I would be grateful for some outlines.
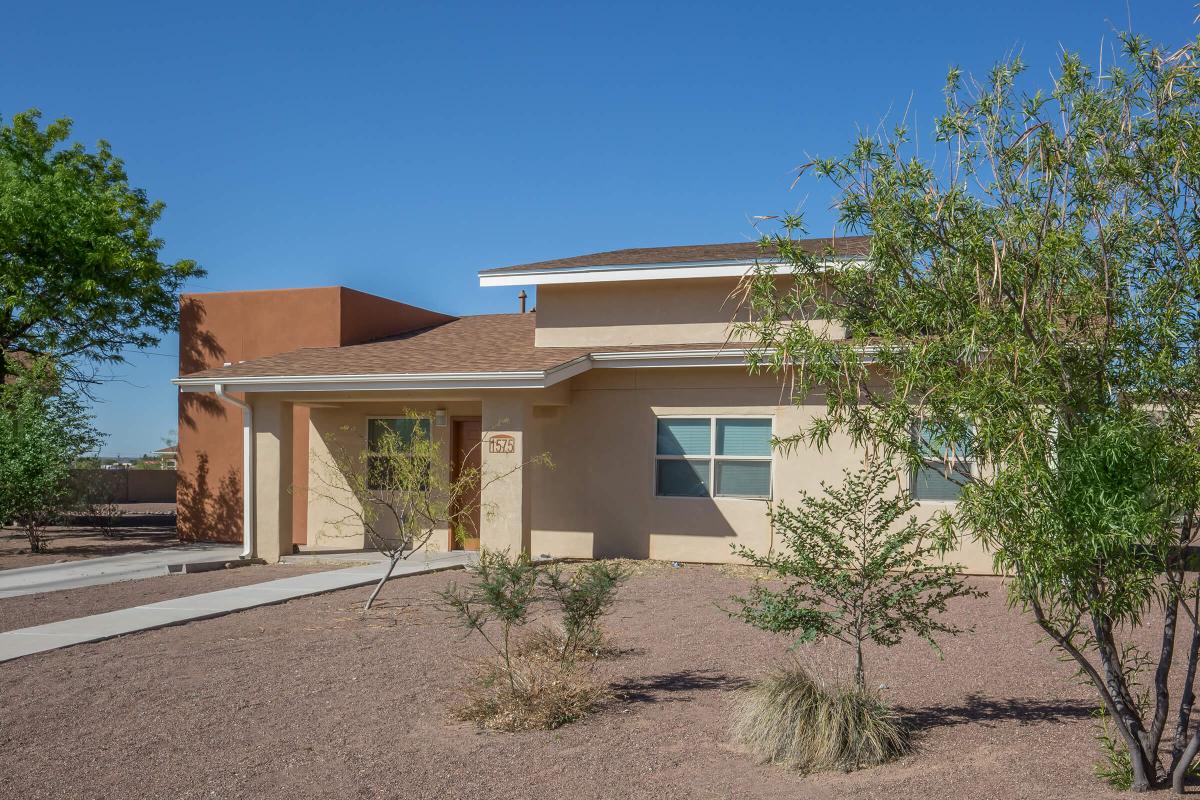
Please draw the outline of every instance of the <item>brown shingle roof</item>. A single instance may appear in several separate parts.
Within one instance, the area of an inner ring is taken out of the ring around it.
[[[578,268],[624,266],[646,266],[658,264],[677,264],[725,261],[747,261],[770,258],[777,254],[763,250],[758,241],[716,244],[624,249],[483,270],[480,274]],[[864,236],[845,237],[797,240],[796,244],[804,251],[816,255],[822,254],[832,247],[837,256],[863,256],[868,253],[870,237]]]
[[[223,379],[251,377],[299,377],[353,375],[382,375],[544,371],[592,353],[721,348],[724,343],[693,343],[674,345],[569,348],[563,347],[534,347],[536,313],[466,316],[439,326],[375,342],[340,347],[306,348],[194,373],[184,377]]]

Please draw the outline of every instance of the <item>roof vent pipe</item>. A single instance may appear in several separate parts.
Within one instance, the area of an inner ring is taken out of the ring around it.
[[[520,310],[522,314],[526,313],[526,304],[527,296],[526,292],[522,289],[518,295]]]

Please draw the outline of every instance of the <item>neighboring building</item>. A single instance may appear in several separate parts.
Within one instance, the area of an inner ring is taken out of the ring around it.
[[[143,465],[148,468],[167,470],[173,470],[177,468],[178,450],[177,445],[170,445],[158,449],[147,455],[143,460]]]
[[[244,490],[252,492],[252,551],[271,562],[297,545],[314,550],[362,547],[363,533],[346,527],[335,504],[309,496],[310,481],[338,484],[328,468],[330,441],[365,450],[370,430],[411,409],[426,416],[452,467],[476,445],[484,474],[501,474],[541,453],[548,453],[555,467],[526,466],[485,487],[479,530],[482,546],[577,558],[620,556],[708,562],[730,561],[733,542],[764,550],[772,544],[766,502],[810,490],[861,463],[861,455],[840,439],[825,451],[771,452],[770,436],[792,433],[825,409],[822,397],[794,406],[774,375],[749,375],[742,346],[731,339],[731,326],[739,311],[731,294],[755,263],[770,263],[754,242],[624,250],[482,271],[482,287],[537,287],[537,312],[456,318],[340,288],[187,295],[181,313],[180,526],[184,538],[241,539]],[[835,261],[864,258],[869,241],[858,237],[804,242],[812,253],[833,251]],[[925,513],[954,497],[931,475],[918,475],[915,482]],[[990,571],[987,554],[973,550],[956,555],[974,572]],[[245,420],[252,436],[250,482],[241,472]],[[835,323],[820,323],[829,336],[843,335]],[[435,545],[454,546],[447,532]]]

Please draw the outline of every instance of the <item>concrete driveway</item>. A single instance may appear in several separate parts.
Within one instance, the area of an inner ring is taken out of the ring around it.
[[[103,584],[167,574],[168,566],[206,561],[219,561],[237,559],[241,551],[241,546],[211,543],[190,543],[171,547],[127,554],[6,570],[0,571],[0,598]]]

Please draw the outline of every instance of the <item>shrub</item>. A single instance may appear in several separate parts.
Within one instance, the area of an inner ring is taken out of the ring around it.
[[[735,740],[762,761],[783,765],[804,772],[831,770],[849,771],[886,763],[910,751],[909,731],[897,715],[873,692],[855,687],[826,689],[799,666],[778,669],[744,690],[735,708],[733,733]]]
[[[617,589],[628,577],[628,573],[621,565],[605,561],[597,561],[582,565],[569,577],[565,577],[559,565],[556,564],[543,570],[542,583],[551,599],[559,605],[562,615],[558,650],[562,658],[597,657],[605,650],[602,632],[599,624],[600,618],[608,612],[615,601]],[[540,638],[543,645],[549,644],[555,631],[543,631]]]
[[[590,672],[571,662],[544,658],[541,652],[525,652],[514,656],[505,668],[492,662],[480,664],[465,692],[465,700],[453,713],[460,719],[474,722],[488,729],[509,732],[525,730],[550,730],[578,719],[593,711],[611,697],[611,690]]]
[[[567,578],[557,565],[548,567],[532,562],[528,555],[509,556],[507,552],[481,551],[479,563],[467,569],[475,580],[468,589],[453,584],[439,596],[467,629],[480,635],[497,657],[478,664],[466,691],[464,703],[454,710],[457,718],[473,721],[488,729],[507,731],[555,728],[586,715],[612,696],[611,690],[594,675],[594,662],[606,652],[598,621],[614,602],[616,590],[625,577],[623,569],[600,561],[584,565]],[[524,632],[535,604],[546,601],[558,607],[561,615],[558,625]]]

